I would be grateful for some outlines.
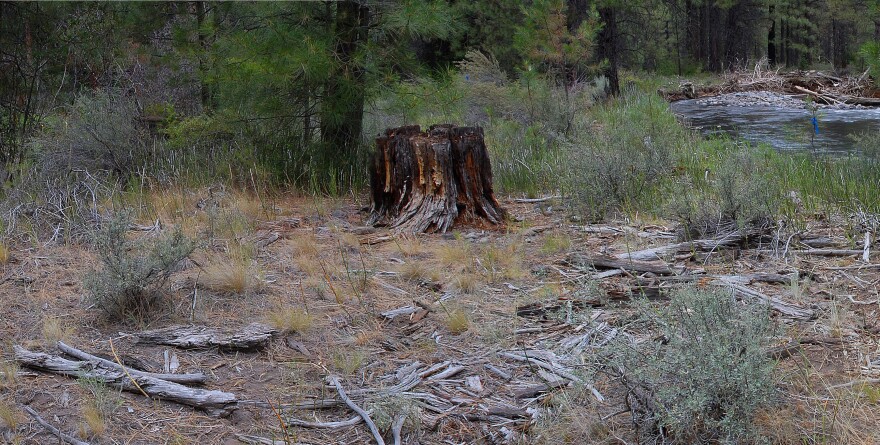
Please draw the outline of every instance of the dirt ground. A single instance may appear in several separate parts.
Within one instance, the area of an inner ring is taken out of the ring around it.
[[[403,418],[402,443],[443,444],[504,443],[637,443],[620,389],[607,379],[571,383],[538,366],[516,358],[518,351],[557,351],[574,339],[605,336],[632,312],[628,297],[656,281],[660,297],[673,282],[659,280],[651,273],[594,271],[567,261],[573,254],[612,255],[676,243],[674,228],[662,222],[629,220],[588,226],[560,210],[560,202],[526,203],[502,200],[512,217],[505,228],[461,227],[449,234],[401,235],[360,226],[367,215],[364,201],[279,197],[268,201],[244,195],[186,191],[154,198],[138,220],[147,225],[159,218],[163,229],[133,231],[131,237],[151,237],[177,223],[203,243],[170,279],[170,303],[145,319],[107,320],[87,297],[81,281],[86,273],[101,267],[93,252],[79,244],[10,243],[10,259],[0,266],[0,364],[0,442],[35,444],[60,443],[22,410],[28,405],[59,430],[93,444],[375,443],[364,422],[338,428],[318,428],[297,424],[351,420],[357,415],[339,402],[325,377],[335,374],[356,403],[367,409],[390,444],[392,422]],[[671,266],[679,275],[744,276],[758,272],[798,277],[789,284],[748,281],[741,285],[812,313],[811,318],[799,320],[773,313],[780,333],[774,344],[795,347],[779,357],[779,403],[761,412],[755,422],[772,443],[880,443],[880,397],[879,267],[860,262],[860,255],[822,256],[811,254],[797,239],[829,238],[824,248],[851,249],[861,244],[843,229],[849,225],[816,217],[794,236],[776,244],[675,253],[653,263]],[[110,340],[119,356],[136,358],[149,371],[162,372],[166,354],[179,360],[178,373],[202,371],[210,377],[205,387],[233,393],[240,402],[230,416],[218,419],[191,407],[107,388],[88,381],[17,367],[12,345],[55,354],[58,340],[87,352],[112,355]],[[255,321],[281,330],[265,348],[252,351],[191,350],[136,343],[133,333],[178,324],[198,324],[234,331]],[[408,375],[418,375],[417,385],[400,390]],[[315,409],[315,400],[334,400],[331,408]],[[407,307],[391,320],[383,312]]]

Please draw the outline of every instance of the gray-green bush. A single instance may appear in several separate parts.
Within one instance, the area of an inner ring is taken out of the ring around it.
[[[161,307],[167,295],[165,285],[177,264],[191,254],[195,247],[195,243],[184,235],[178,228],[166,233],[154,236],[146,235],[138,239],[130,239],[127,235],[131,221],[128,215],[120,214],[106,223],[95,235],[94,246],[101,262],[101,267],[86,276],[83,284],[94,305],[109,319],[122,321],[147,318],[157,309]]]
[[[568,190],[573,200],[573,205],[591,220],[603,219],[609,212],[630,207],[652,209],[651,199],[657,192],[657,186],[672,173],[678,155],[693,136],[678,124],[663,100],[658,97],[634,92],[627,92],[619,101],[597,107],[591,115],[596,121],[590,128],[579,134],[568,144],[567,163]]]
[[[676,178],[667,197],[666,213],[681,224],[681,234],[686,238],[719,236],[734,230],[752,227],[764,228],[772,225],[775,217],[779,216],[783,193],[778,182],[773,179],[773,173],[769,165],[773,154],[766,150],[724,139],[715,141],[705,141],[700,144],[711,149],[702,151],[703,156],[709,158],[701,178],[698,172]]]
[[[609,361],[629,391],[629,405],[643,436],[662,436],[674,443],[741,443],[753,434],[752,420],[757,409],[772,402],[775,382],[773,377],[774,363],[765,353],[773,330],[767,308],[764,304],[739,302],[728,291],[688,288],[674,293],[667,306],[658,310],[645,301],[640,307],[639,314],[646,327],[658,330],[664,340],[648,339],[641,343],[619,340]]]
[[[65,176],[72,171],[83,170],[93,174],[110,173],[122,176],[137,171],[146,158],[150,140],[146,126],[140,123],[137,106],[133,99],[113,90],[98,92],[92,95],[82,95],[63,113],[47,119],[43,130],[29,142],[29,153],[34,159],[41,175],[49,177]]]

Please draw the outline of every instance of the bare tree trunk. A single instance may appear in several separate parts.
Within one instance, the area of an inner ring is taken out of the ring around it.
[[[322,143],[326,159],[336,164],[352,155],[360,141],[362,129],[363,110],[365,99],[364,90],[364,67],[359,65],[355,57],[358,50],[367,39],[369,19],[369,8],[361,3],[350,0],[343,0],[336,3],[335,24],[335,55],[339,63],[329,75],[325,87],[320,126]]]
[[[484,141],[482,127],[432,126],[427,133],[421,132],[419,125],[387,129],[385,136],[377,138],[377,151],[370,171],[373,205],[368,223],[372,225],[386,225],[406,232],[445,232],[459,221],[484,221],[494,225],[503,223],[505,212],[494,197],[490,160]]]

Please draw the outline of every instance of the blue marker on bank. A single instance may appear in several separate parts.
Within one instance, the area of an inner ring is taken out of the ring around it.
[[[816,117],[812,117],[811,120],[815,133],[816,134],[818,135],[820,133],[817,119]]]

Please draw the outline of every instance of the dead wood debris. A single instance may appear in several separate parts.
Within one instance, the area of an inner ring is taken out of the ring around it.
[[[217,348],[224,351],[235,350],[251,350],[263,348],[278,333],[277,329],[258,323],[253,323],[237,331],[225,332],[213,327],[197,326],[172,326],[155,330],[136,333],[137,343],[158,344],[172,346],[184,349],[208,349]]]
[[[141,393],[153,398],[171,401],[201,409],[213,416],[224,417],[230,414],[237,406],[237,399],[234,394],[217,390],[209,390],[189,387],[173,382],[157,378],[144,373],[133,373],[119,366],[108,366],[104,360],[86,361],[73,361],[49,354],[30,351],[16,344],[14,348],[15,359],[22,365],[29,368],[76,378],[85,377],[94,378],[109,386],[135,393]]]
[[[838,77],[829,75],[820,71],[797,71],[785,72],[764,69],[759,65],[752,71],[739,71],[726,74],[721,84],[697,86],[691,83],[682,83],[678,89],[661,89],[657,92],[668,101],[714,96],[728,93],[752,91],[767,91],[792,94],[807,95],[817,102],[828,105],[846,104],[873,107],[880,106],[880,99],[873,97],[874,93],[870,81],[862,77]]]
[[[81,441],[72,436],[62,432],[61,430],[53,426],[47,422],[34,410],[28,406],[24,406],[23,408],[27,414],[31,416],[37,423],[64,442],[73,445],[89,445],[88,442]]]

